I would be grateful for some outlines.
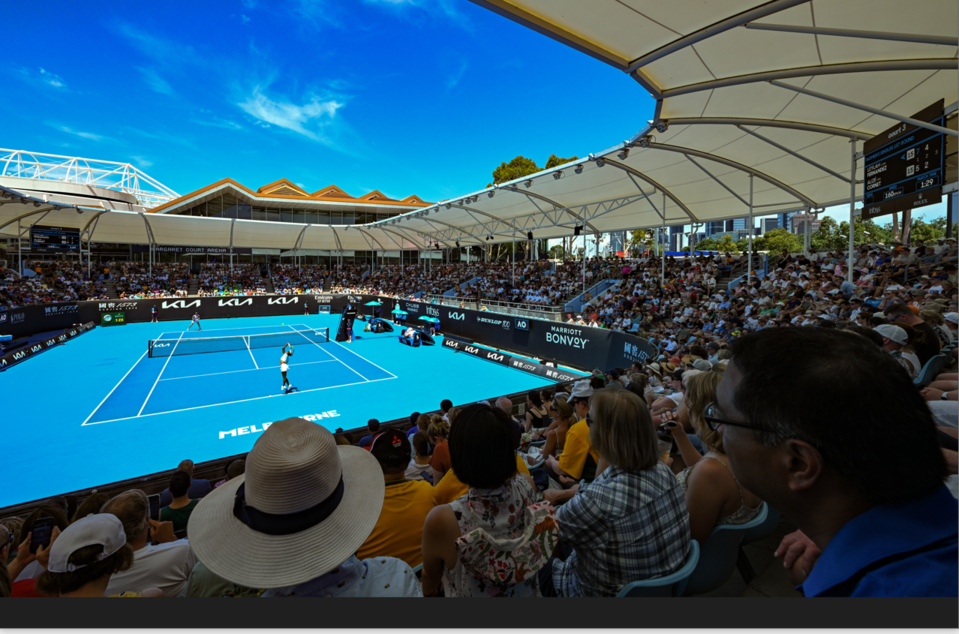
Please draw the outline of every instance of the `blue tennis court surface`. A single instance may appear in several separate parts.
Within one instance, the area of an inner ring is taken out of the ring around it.
[[[17,487],[0,487],[0,507],[174,468],[185,457],[198,462],[248,452],[266,424],[292,416],[307,418],[331,430],[363,427],[372,416],[383,421],[409,416],[410,412],[436,410],[443,398],[464,404],[506,393],[546,387],[551,381],[437,346],[413,348],[399,344],[395,333],[375,334],[362,332],[363,322],[356,322],[354,343],[334,342],[339,316],[313,315],[203,321],[203,331],[185,331],[188,322],[143,323],[95,330],[0,374],[5,447],[19,449],[5,452],[8,472],[19,474]],[[147,340],[173,341],[206,337],[256,336],[277,333],[295,347],[287,376],[299,391],[283,395],[279,368],[282,345],[209,353],[148,357]],[[331,341],[316,343],[315,331],[329,327]]]

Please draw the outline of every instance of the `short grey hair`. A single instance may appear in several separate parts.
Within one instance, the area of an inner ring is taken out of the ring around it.
[[[100,512],[114,515],[121,521],[128,543],[136,541],[141,538],[149,528],[149,504],[147,495],[141,489],[131,489],[116,496],[105,503]]]

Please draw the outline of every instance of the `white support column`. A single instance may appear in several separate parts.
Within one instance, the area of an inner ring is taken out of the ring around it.
[[[753,246],[753,178],[753,174],[749,173],[749,211],[747,228],[748,230],[748,262],[747,287],[751,280],[752,268]]]
[[[18,269],[21,276],[23,275],[22,252],[22,236],[21,221],[19,220],[17,221],[18,233]]]
[[[663,197],[662,218],[663,222],[662,235],[659,240],[662,241],[665,236],[666,230],[666,194],[663,190]],[[665,247],[660,243],[662,256],[661,275],[660,286],[663,287],[665,283]]]
[[[512,236],[511,259],[511,283],[514,288],[515,286],[515,229]]]
[[[849,227],[848,250],[847,275],[847,281],[853,282],[854,248],[854,221],[855,217],[854,213],[856,176],[856,144],[855,139],[850,139],[850,145],[851,151],[850,155],[851,159],[850,170],[850,189],[849,212]]]

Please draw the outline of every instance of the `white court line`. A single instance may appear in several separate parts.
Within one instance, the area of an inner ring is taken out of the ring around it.
[[[250,348],[249,339],[248,337],[244,337],[244,341],[246,342],[248,351],[249,351],[251,358],[252,358],[256,369],[260,369],[254,357]]]
[[[370,382],[376,382],[388,380],[395,380],[388,378],[387,378],[331,386],[300,391],[289,394],[277,394],[223,403],[218,403],[207,405],[155,413],[139,416],[127,417],[92,423],[83,423],[87,426],[135,419],[193,410],[252,401],[278,397],[287,397],[319,391],[357,385],[364,385]]]
[[[173,348],[164,365],[148,395],[140,409],[137,416],[141,415],[144,408],[152,394],[170,360],[173,356],[176,348],[178,344],[182,338],[182,336],[186,331],[180,333],[181,334]]]
[[[331,340],[331,342],[340,347],[370,364],[385,372],[391,376],[391,377],[396,378],[392,373],[386,370],[380,366],[370,361],[361,355],[347,348],[334,340]]]
[[[147,353],[148,352],[144,352],[134,365],[129,369],[123,377],[111,390],[107,395],[93,411],[81,425],[82,426],[86,424],[98,410],[112,394],[116,389],[126,378]]]
[[[296,332],[302,336],[310,343],[317,346],[319,348],[334,359],[338,361],[350,370],[365,380],[370,381],[367,379],[357,371],[347,364],[328,351],[319,346],[317,343],[310,340],[304,335],[298,331],[291,325],[287,327],[289,327]],[[329,338],[329,330],[327,335]]]
[[[195,375],[180,377],[174,377],[166,379],[161,379],[164,381],[178,380],[188,378],[196,378],[210,376],[245,372],[272,369],[277,369],[281,366],[265,366],[265,367],[254,369],[239,370],[214,373],[199,375]],[[299,367],[305,365],[333,362],[332,358],[331,360],[297,363],[295,367]]]

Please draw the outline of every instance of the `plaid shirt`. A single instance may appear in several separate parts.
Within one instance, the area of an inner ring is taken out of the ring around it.
[[[676,572],[683,564],[691,542],[689,517],[682,488],[674,475],[666,465],[658,460],[654,468],[642,471],[627,471],[611,465],[589,485],[582,485],[574,498],[556,510],[560,538],[575,550],[565,562],[555,561],[552,570],[554,586],[560,596],[569,597],[615,596],[623,586],[633,581],[660,577]]]

